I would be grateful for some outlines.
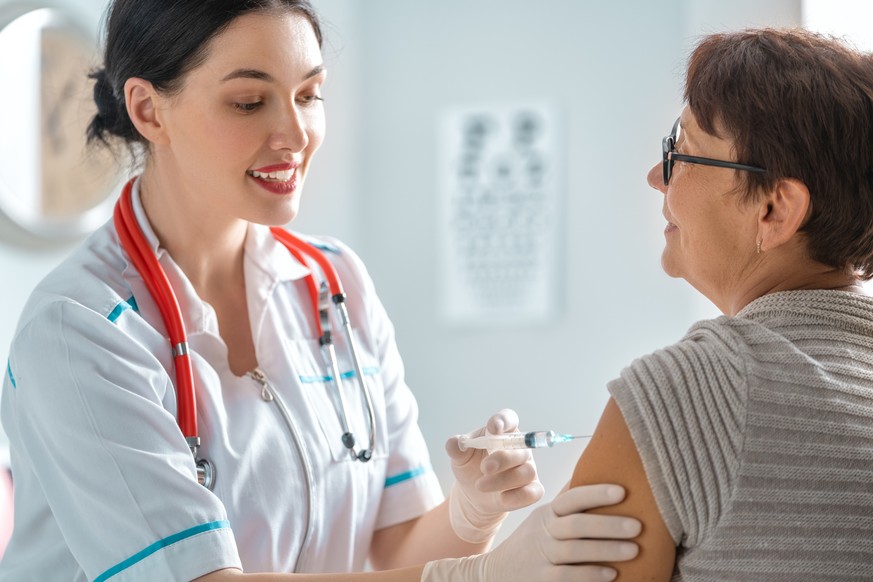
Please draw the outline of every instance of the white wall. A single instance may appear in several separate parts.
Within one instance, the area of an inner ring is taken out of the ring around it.
[[[405,0],[314,0],[327,22],[326,60],[331,73],[327,89],[328,137],[307,185],[303,214],[294,227],[304,231],[336,234],[354,245],[364,258],[396,326],[409,382],[420,400],[422,428],[432,448],[434,465],[446,487],[452,480],[441,446],[447,436],[479,426],[491,412],[506,405],[520,411],[525,429],[541,428],[586,434],[592,430],[607,399],[605,384],[635,357],[678,339],[694,320],[716,312],[687,285],[663,276],[659,264],[663,226],[660,195],[646,186],[645,174],[660,157],[660,141],[680,111],[683,63],[694,38],[702,32],[751,25],[799,23],[799,0],[681,0],[608,2],[496,0]],[[531,100],[552,101],[566,118],[565,237],[562,315],[557,323],[538,327],[454,330],[439,321],[436,272],[436,118],[443,105]],[[0,244],[0,269],[11,283],[0,288],[4,309],[0,326],[0,357],[4,356],[18,309],[31,286],[65,252],[39,253]],[[568,479],[584,444],[575,443],[536,454],[549,497]],[[102,2],[75,0],[96,8]]]
[[[868,51],[873,51],[873,31],[869,25],[873,17],[873,4],[865,0],[803,0],[803,25],[808,29],[844,38],[861,50]]]

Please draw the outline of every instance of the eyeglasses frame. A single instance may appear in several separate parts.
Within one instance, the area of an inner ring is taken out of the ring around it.
[[[754,166],[710,158],[680,154],[675,151],[676,134],[681,118],[677,118],[669,135],[663,138],[662,143],[662,150],[663,154],[662,165],[662,175],[665,186],[669,185],[669,181],[672,175],[672,169],[675,161],[681,161],[689,163],[747,171],[758,173],[766,173],[766,169]]]

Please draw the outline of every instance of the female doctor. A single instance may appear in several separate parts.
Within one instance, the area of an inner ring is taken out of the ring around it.
[[[447,445],[457,479],[447,502],[432,471],[389,321],[360,260],[343,243],[330,239],[301,240],[273,226],[288,223],[296,215],[306,174],[325,132],[322,87],[325,81],[319,22],[306,0],[231,0],[201,1],[117,0],[110,9],[104,68],[93,75],[99,112],[90,125],[89,139],[105,142],[115,137],[140,150],[142,173],[124,187],[115,216],[38,286],[27,305],[13,341],[3,392],[3,424],[10,437],[16,490],[15,531],[0,568],[2,580],[220,580],[236,578],[322,580],[608,580],[615,572],[581,562],[627,559],[627,538],[637,534],[637,522],[577,514],[588,507],[618,502],[622,489],[602,485],[571,491],[540,507],[503,545],[482,556],[506,512],[536,502],[543,493],[529,452],[461,452],[452,438]],[[514,431],[519,419],[504,410],[487,421],[490,432]],[[361,571],[368,560],[378,572],[316,576],[287,573]],[[583,540],[593,530],[613,541]],[[345,289],[334,289],[333,270]]]

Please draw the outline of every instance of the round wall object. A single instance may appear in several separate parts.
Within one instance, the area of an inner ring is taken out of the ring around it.
[[[99,61],[95,37],[71,11],[56,7],[35,8],[5,9],[0,15],[0,84],[5,90],[0,93],[0,126],[3,136],[0,140],[0,214],[29,234],[44,240],[70,239],[90,232],[110,216],[113,195],[120,181],[119,165],[113,154],[104,148],[86,146],[86,128],[97,109],[92,99],[93,83],[87,76]]]

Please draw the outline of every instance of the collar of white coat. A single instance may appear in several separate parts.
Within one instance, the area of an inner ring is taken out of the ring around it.
[[[268,227],[250,222],[247,233],[244,252],[246,259],[270,278],[276,281],[285,281],[296,280],[304,277],[310,273],[310,269],[295,259],[273,236]],[[135,217],[144,235],[159,262],[168,252],[160,246],[158,238],[151,226],[141,202],[140,189],[141,177],[137,177],[132,188],[132,204]]]
[[[248,306],[252,320],[257,321],[275,287],[283,281],[297,280],[309,274],[310,270],[295,259],[271,234],[268,227],[250,223],[247,233],[244,252],[244,265]],[[165,272],[175,292],[184,324],[189,336],[203,332],[219,336],[217,319],[213,308],[199,298],[191,283],[166,250],[160,247],[159,241],[148,220],[141,202],[139,186],[141,180],[137,177],[132,190],[132,204],[135,217],[148,243]],[[130,263],[124,273],[135,296],[148,292],[140,275]],[[156,311],[152,317],[160,317]]]

